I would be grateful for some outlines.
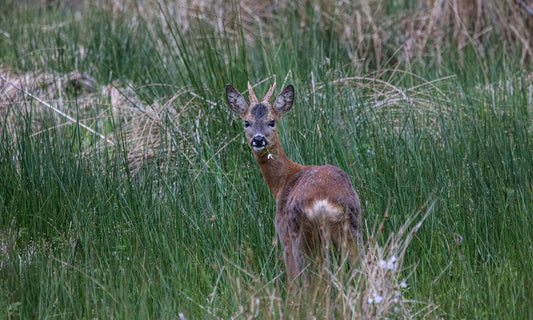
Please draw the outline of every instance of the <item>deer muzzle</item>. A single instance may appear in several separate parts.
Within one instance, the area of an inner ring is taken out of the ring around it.
[[[268,144],[268,143],[264,136],[260,135],[255,135],[251,140],[250,144],[251,144],[253,151],[259,151],[265,148]]]

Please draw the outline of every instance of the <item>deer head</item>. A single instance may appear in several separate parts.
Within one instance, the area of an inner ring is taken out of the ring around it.
[[[247,103],[243,95],[230,84],[226,85],[226,95],[227,101],[232,111],[239,115],[243,121],[245,134],[250,146],[254,152],[259,152],[280,140],[277,135],[277,125],[281,116],[292,108],[294,97],[294,87],[289,85],[278,95],[271,106],[269,102],[271,96],[275,88],[275,82],[272,86],[261,102],[256,97],[250,84],[248,82],[248,87],[250,102]]]

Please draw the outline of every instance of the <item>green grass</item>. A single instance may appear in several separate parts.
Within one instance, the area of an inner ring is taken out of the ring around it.
[[[313,23],[302,29],[303,21],[320,21],[311,4],[302,13],[280,8],[279,15],[250,24],[241,10],[226,16],[221,30],[214,14],[191,19],[188,30],[163,6],[147,5],[155,15],[126,8],[117,15],[96,4],[76,13],[66,7],[31,8],[1,0],[0,75],[13,79],[15,74],[53,74],[58,78],[75,70],[91,75],[97,88],[88,103],[84,91],[22,83],[33,92],[98,131],[108,134],[116,144],[111,146],[32,99],[7,95],[7,85],[1,90],[0,121],[0,318],[174,318],[201,319],[251,315],[261,309],[261,318],[277,318],[282,314],[309,317],[304,308],[296,308],[285,290],[285,274],[273,222],[275,206],[248,147],[243,143],[242,126],[226,105],[223,94],[226,82],[244,91],[248,79],[252,84],[268,79],[254,90],[261,97],[276,77],[278,85],[294,83],[297,93],[295,106],[280,125],[281,140],[289,157],[303,164],[334,164],[347,171],[362,201],[364,220],[372,236],[374,225],[383,222],[382,236],[368,241],[385,245],[389,233],[396,232],[418,211],[426,212],[428,203],[436,203],[406,249],[400,280],[410,275],[404,297],[416,301],[402,317],[414,314],[429,304],[436,307],[415,317],[471,319],[524,319],[533,317],[533,278],[529,269],[533,261],[533,120],[531,64],[520,64],[520,52],[502,42],[486,42],[483,60],[478,47],[470,46],[460,53],[450,43],[441,66],[428,57],[408,63],[393,53],[362,66],[352,61],[335,29],[336,24]],[[110,85],[125,93],[130,86],[140,99],[120,112],[105,89]],[[326,302],[304,299],[301,304],[320,315]],[[137,123],[155,125],[156,144]],[[144,159],[143,166],[133,166],[131,158]],[[396,0],[387,10],[402,11]],[[276,301],[276,314],[269,313],[271,301]],[[256,296],[265,302],[259,307],[254,305]]]

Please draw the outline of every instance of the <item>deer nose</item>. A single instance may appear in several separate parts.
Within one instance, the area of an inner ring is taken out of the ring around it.
[[[258,151],[263,149],[268,144],[264,136],[260,135],[257,135],[253,137],[251,141],[251,146],[253,147],[254,151]]]

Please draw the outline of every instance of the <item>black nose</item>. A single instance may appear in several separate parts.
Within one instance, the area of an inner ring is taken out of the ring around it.
[[[262,136],[259,135],[254,137],[253,138],[251,142],[251,146],[254,147],[262,147],[266,146],[266,139]]]

